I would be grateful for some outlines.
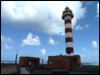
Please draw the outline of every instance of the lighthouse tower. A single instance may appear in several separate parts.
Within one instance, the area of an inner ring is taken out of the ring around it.
[[[72,17],[73,19],[73,14],[71,10],[70,10],[67,6],[63,12],[62,19],[64,20],[65,26],[65,34],[66,48],[66,55],[51,56],[48,57],[48,68],[55,69],[67,70],[67,71],[76,69],[76,68],[80,67],[81,62],[80,58],[81,59],[79,55],[74,55],[73,52],[74,52],[73,45],[72,28],[71,21]]]
[[[64,20],[65,26],[65,35],[66,49],[66,54],[69,55],[73,55],[74,50],[73,49],[73,43],[72,30],[71,19],[73,18],[73,14],[71,10],[70,10],[67,6],[63,12],[62,19]]]

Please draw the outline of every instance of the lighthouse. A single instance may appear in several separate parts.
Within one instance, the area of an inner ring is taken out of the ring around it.
[[[80,67],[81,60],[79,59],[81,59],[79,55],[72,54],[74,53],[73,41],[72,32],[72,26],[71,21],[74,16],[70,8],[69,10],[69,7],[66,7],[62,14],[62,19],[64,20],[65,26],[65,36],[66,48],[65,46],[66,50],[66,55],[60,55],[56,56],[58,55],[54,56],[48,56],[48,68],[60,70],[60,69],[63,70],[67,70],[67,71],[75,69],[79,67]]]
[[[64,20],[65,26],[65,35],[66,49],[66,55],[73,55],[74,50],[73,47],[73,42],[72,31],[72,27],[71,20],[74,16],[71,9],[68,8],[70,7],[66,7],[64,11],[63,10],[62,19]]]

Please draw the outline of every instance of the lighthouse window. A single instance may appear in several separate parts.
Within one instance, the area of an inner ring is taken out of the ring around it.
[[[65,19],[71,19],[71,16],[66,16]]]

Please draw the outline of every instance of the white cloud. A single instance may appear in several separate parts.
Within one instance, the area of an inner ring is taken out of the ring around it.
[[[87,28],[91,25],[87,24],[86,23],[85,28]]]
[[[89,58],[91,56],[97,56],[98,54],[98,50],[91,50],[84,48],[82,48],[82,52],[83,50],[82,54],[81,52],[82,56],[87,57],[88,54]]]
[[[84,47],[82,48],[82,52],[80,54],[82,62],[94,62],[94,61],[98,62],[99,60],[99,40],[97,41],[93,40],[91,44],[93,48],[94,49],[90,49],[89,47],[89,49]]]
[[[76,25],[74,29],[77,30],[78,30],[78,31],[83,29],[84,28],[79,25],[77,25],[77,27]]]
[[[1,34],[1,42],[4,38]]]
[[[86,50],[86,48],[82,48],[83,52],[87,51]]]
[[[46,54],[46,50],[45,49],[41,49],[40,51],[44,56]]]
[[[99,2],[97,5],[97,16],[99,16]]]
[[[93,48],[98,48],[98,44],[94,39],[91,44]]]
[[[9,44],[5,44],[5,49],[9,50],[13,48],[14,47],[7,45]]]
[[[99,39],[98,41],[98,49],[99,47]]]
[[[21,45],[22,47],[28,45],[36,45],[34,46],[40,45],[40,40],[38,36],[34,35],[31,33],[30,32],[27,36],[27,38],[22,40],[22,44]]]
[[[53,40],[55,39],[50,38],[48,42],[50,45],[54,45],[58,44],[58,41]]]
[[[62,17],[62,13],[65,8],[67,4],[67,1],[6,1],[8,2],[2,1],[1,4],[1,19],[5,20],[5,21],[10,23],[9,25],[15,26],[17,27],[30,28],[35,29],[41,31],[50,35],[64,35],[64,22],[61,17]],[[68,5],[71,10],[72,8],[72,10],[74,14],[74,18],[72,20],[72,26],[74,27],[78,20],[84,17],[85,16],[86,8],[81,6],[83,3],[79,1],[68,1]]]
[[[82,1],[88,6],[94,3],[94,1]]]
[[[13,43],[13,40],[10,38],[9,37],[5,37],[1,35],[1,41],[4,42],[9,43]]]
[[[94,60],[97,61],[99,60],[99,50],[98,49],[94,50],[90,50],[84,47],[83,49],[82,47],[82,52],[80,54],[82,62],[93,62]]]
[[[87,24],[83,27],[81,25],[77,25],[73,28],[78,31],[85,29],[86,29],[91,25]]]

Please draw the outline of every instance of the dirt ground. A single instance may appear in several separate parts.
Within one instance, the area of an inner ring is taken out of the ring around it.
[[[78,69],[74,69],[76,70],[70,72],[69,74],[88,74],[86,73],[91,74],[89,73],[94,74],[98,74],[99,72],[99,66],[84,66]],[[14,65],[10,64],[1,64],[1,74],[18,74],[18,70],[16,65],[12,64]]]
[[[6,65],[8,66],[4,65],[1,65],[1,74],[16,74],[17,73],[17,69],[16,65]]]

